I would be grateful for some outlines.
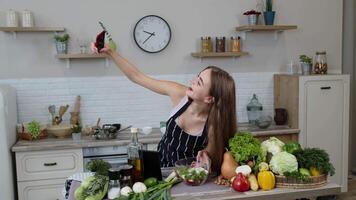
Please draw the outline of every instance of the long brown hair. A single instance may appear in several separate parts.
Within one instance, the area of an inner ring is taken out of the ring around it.
[[[228,140],[233,137],[237,130],[236,103],[235,88],[235,84],[234,80],[229,73],[217,67],[213,66],[209,66],[203,70],[211,69],[211,82],[210,95],[214,97],[214,103],[213,103],[209,114],[207,123],[208,131],[208,144],[206,149],[212,161],[211,167],[213,171],[220,173],[220,170],[223,159],[223,155],[228,144]]]

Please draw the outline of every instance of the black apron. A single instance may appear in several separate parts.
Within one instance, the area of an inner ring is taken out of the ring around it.
[[[158,145],[157,151],[159,152],[160,156],[160,161],[161,167],[170,167],[174,166],[175,162],[178,160],[192,157],[196,157],[198,152],[199,151],[205,148],[207,141],[207,131],[205,125],[203,132],[200,136],[193,136],[183,131],[175,121],[177,117],[181,115],[188,107],[192,103],[189,101],[168,120],[166,123],[166,131]]]

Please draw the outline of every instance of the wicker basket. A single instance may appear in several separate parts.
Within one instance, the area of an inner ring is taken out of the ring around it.
[[[311,178],[310,182],[308,182],[306,183],[300,180],[298,180],[294,178],[288,178],[284,176],[276,175],[275,174],[276,182],[276,187],[279,188],[284,188],[303,189],[309,189],[321,187],[327,183],[327,175],[323,175],[312,177]]]

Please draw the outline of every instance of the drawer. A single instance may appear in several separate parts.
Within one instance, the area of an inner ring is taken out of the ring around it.
[[[16,164],[18,181],[38,180],[45,179],[65,178],[75,173],[83,171],[83,162],[82,149],[71,149],[69,150],[43,151],[24,152],[20,152],[16,153]]]
[[[62,192],[64,188],[65,179],[56,179],[52,180],[31,181],[25,182],[18,182],[18,194],[19,200],[63,200],[65,199],[62,193]]]

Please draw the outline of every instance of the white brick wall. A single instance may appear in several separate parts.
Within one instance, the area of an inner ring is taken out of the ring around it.
[[[20,122],[27,122],[33,119],[37,119],[43,123],[50,123],[50,115],[48,111],[48,107],[51,103],[57,106],[57,112],[60,105],[70,104],[69,111],[72,111],[74,102],[77,95],[81,95],[82,99],[81,104],[81,115],[83,123],[93,125],[99,116],[102,123],[109,123],[118,122],[126,125],[131,124],[138,127],[147,126],[151,126],[155,127],[159,126],[159,121],[165,121],[170,113],[171,105],[168,97],[156,94],[146,89],[132,83],[125,77],[97,77],[75,78],[55,78],[33,79],[12,79],[0,80],[0,84],[9,84],[17,89],[18,118]],[[239,122],[247,122],[246,106],[253,94],[256,93],[264,107],[265,112],[271,115],[273,114],[273,73],[239,73],[233,74],[237,87],[237,110]],[[187,75],[166,75],[154,76],[155,78],[176,81],[187,85],[193,76],[193,74]],[[69,121],[70,115],[68,111],[64,117],[64,121]]]

